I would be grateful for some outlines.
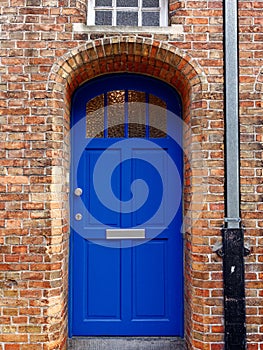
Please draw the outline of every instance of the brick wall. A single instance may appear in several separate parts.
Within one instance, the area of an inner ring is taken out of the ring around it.
[[[240,109],[241,153],[241,201],[242,217],[245,228],[245,240],[250,246],[252,252],[250,256],[246,258],[246,282],[247,326],[249,349],[263,349],[262,327],[263,321],[262,307],[263,299],[262,289],[263,285],[262,274],[262,221],[263,217],[262,212],[262,202],[263,198],[262,185],[262,167],[263,163],[262,150],[262,125],[263,121],[262,108],[262,96],[263,88],[262,84],[263,48],[263,32],[262,28],[263,20],[262,14],[263,2],[253,2],[243,1],[239,3],[240,11],[240,92]]]
[[[68,142],[71,95],[81,83],[100,74],[125,71],[145,73],[164,80],[174,86],[182,96],[184,107],[184,119],[187,125],[185,133],[185,186],[184,191],[185,229],[185,319],[186,341],[189,349],[223,350],[222,260],[210,249],[220,239],[224,213],[224,153],[223,136],[224,132],[223,93],[223,52],[222,1],[170,1],[170,21],[179,31],[124,33],[75,30],[74,23],[86,24],[86,4],[80,1],[32,0],[2,0],[0,4],[0,39],[0,144],[1,179],[0,224],[0,350],[38,350],[65,349],[67,336],[68,244],[69,225],[68,194],[69,149]],[[245,238],[252,248],[252,253],[246,260],[246,278],[248,349],[262,349],[262,252],[263,240],[260,236],[262,229],[262,76],[262,2],[240,1],[240,81],[241,197],[242,217],[245,228]]]

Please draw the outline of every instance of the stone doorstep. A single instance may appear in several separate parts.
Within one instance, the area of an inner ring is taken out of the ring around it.
[[[84,338],[79,337],[75,338],[68,339],[68,350],[185,350],[185,345],[184,340],[180,338],[170,337],[86,337]]]

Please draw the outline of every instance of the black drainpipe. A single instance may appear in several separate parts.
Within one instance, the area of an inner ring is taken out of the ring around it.
[[[226,178],[225,189],[225,222],[222,231],[223,249],[222,247],[223,257],[224,304],[225,328],[225,350],[246,350],[246,326],[244,268],[244,239],[240,216],[240,176],[239,171],[240,167],[239,142],[239,62],[238,58],[239,54],[238,41],[238,0],[224,0],[224,46],[225,102],[225,174]]]

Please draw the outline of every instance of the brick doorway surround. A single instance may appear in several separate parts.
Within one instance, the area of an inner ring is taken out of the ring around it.
[[[210,96],[206,77],[194,60],[172,45],[147,38],[129,35],[125,36],[111,37],[95,40],[69,52],[57,61],[52,67],[47,85],[47,97],[51,113],[49,117],[50,129],[50,140],[47,152],[51,160],[50,175],[50,210],[51,224],[49,228],[49,245],[46,253],[54,271],[58,275],[55,288],[51,283],[47,293],[47,299],[49,322],[47,326],[48,341],[45,349],[66,349],[67,339],[68,260],[69,214],[68,202],[69,178],[69,165],[70,155],[69,142],[71,97],[76,89],[83,83],[99,75],[120,72],[131,72],[145,74],[158,78],[172,85],[181,95],[183,106],[183,116],[186,127],[184,133],[184,220],[185,252],[185,339],[188,349],[206,349],[207,335],[211,314],[205,303],[205,297],[210,289],[215,288],[215,284],[208,281],[208,273],[206,269],[206,264],[211,253],[210,240],[208,236],[215,233],[220,235],[220,230],[212,230],[204,236],[202,232],[203,228],[209,227],[209,208],[204,199],[204,194],[208,194],[207,185],[207,179],[210,171],[206,162],[207,153],[204,148],[208,146],[207,131],[209,127],[206,117],[209,112],[209,107],[206,99]]]

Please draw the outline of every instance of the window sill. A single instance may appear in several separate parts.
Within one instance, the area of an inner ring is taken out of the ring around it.
[[[181,25],[175,25],[163,27],[151,26],[136,27],[130,26],[93,26],[85,25],[81,23],[74,23],[73,26],[73,31],[76,32],[80,32],[85,33],[89,32],[104,33],[143,33],[148,32],[146,33],[163,34],[179,34],[183,33],[183,26]]]

